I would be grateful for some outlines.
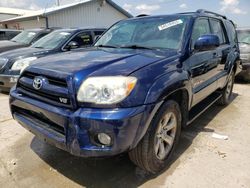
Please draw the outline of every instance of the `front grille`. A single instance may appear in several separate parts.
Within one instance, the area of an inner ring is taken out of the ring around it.
[[[32,111],[21,108],[14,106],[13,106],[12,110],[14,114],[15,113],[19,114],[32,121],[38,122],[36,123],[40,125],[44,128],[47,129],[52,130],[64,136],[65,136],[65,129],[64,127],[57,124],[53,122],[44,116],[43,114],[34,112]]]
[[[46,77],[51,85],[59,86],[61,87],[65,87],[66,89],[67,85],[66,80],[55,78],[49,77],[51,76],[46,76]],[[32,80],[37,76],[41,76],[38,74],[29,72],[25,72],[22,76],[22,77],[26,77],[32,79]]]
[[[66,80],[57,78],[54,78],[50,76],[45,76],[34,73],[26,72],[20,77],[18,84],[17,82],[17,90],[22,94],[29,97],[55,105],[65,107],[71,108],[72,106]],[[37,76],[45,78],[47,81],[42,88],[38,90],[33,87],[33,81],[36,76],[37,78]]]

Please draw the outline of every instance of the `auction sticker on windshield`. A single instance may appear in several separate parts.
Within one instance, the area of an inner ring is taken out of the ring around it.
[[[183,21],[180,19],[174,21],[158,26],[158,27],[160,31],[163,30],[167,29],[174,26],[181,24],[183,24]]]

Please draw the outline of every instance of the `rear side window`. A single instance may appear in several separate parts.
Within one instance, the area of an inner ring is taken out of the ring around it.
[[[227,21],[226,24],[228,35],[228,39],[229,37],[230,43],[232,43],[238,45],[238,41],[237,34],[235,28],[235,27],[231,22]]]
[[[208,19],[202,18],[203,19],[198,19],[196,20],[193,28],[192,37],[192,50],[194,47],[195,42],[199,39],[198,38],[202,36],[202,35],[211,34],[210,26],[209,23]]]
[[[220,40],[220,44],[225,44],[226,42],[226,40],[224,30],[222,27],[222,25],[221,21],[213,19],[210,20],[211,23],[212,33],[218,36]]]

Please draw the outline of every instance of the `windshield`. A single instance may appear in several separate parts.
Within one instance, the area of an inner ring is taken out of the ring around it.
[[[37,32],[29,31],[24,31],[22,32],[16,36],[12,39],[10,40],[12,41],[23,44],[30,44],[32,41],[36,36]]]
[[[134,48],[138,47],[142,48],[159,49],[176,49],[174,50],[180,49],[185,28],[190,17],[184,16],[168,16],[170,17],[158,18],[150,18],[121,21],[108,30],[97,42],[94,46],[107,47],[118,47],[118,48],[122,47],[126,48],[127,47],[134,47]]]
[[[50,49],[54,49],[58,47],[59,45],[63,43],[70,38],[72,32],[56,31],[55,31],[51,33],[34,43],[31,47],[38,48]]]
[[[238,31],[238,39],[239,43],[243,43],[250,44],[250,31]]]

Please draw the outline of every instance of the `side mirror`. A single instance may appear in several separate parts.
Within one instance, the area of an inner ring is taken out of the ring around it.
[[[213,50],[220,46],[220,41],[218,36],[216,35],[203,35],[195,42],[194,49],[197,51],[206,51]]]
[[[73,41],[69,42],[69,43],[66,47],[67,50],[75,49],[79,47],[79,44],[77,42]]]

